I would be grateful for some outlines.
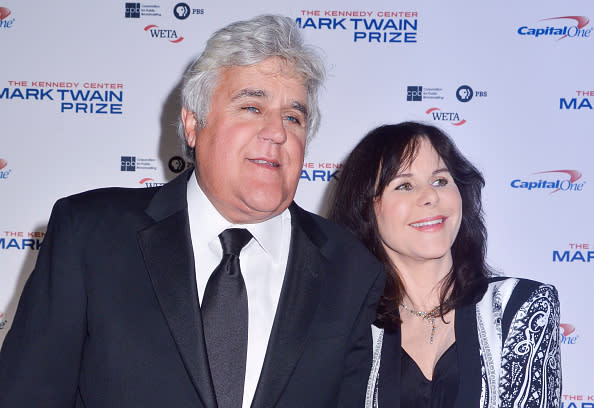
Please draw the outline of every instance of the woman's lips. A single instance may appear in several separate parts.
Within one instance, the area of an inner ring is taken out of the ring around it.
[[[447,217],[441,216],[435,216],[437,217],[432,217],[413,222],[408,225],[420,231],[431,232],[440,230],[444,227]]]

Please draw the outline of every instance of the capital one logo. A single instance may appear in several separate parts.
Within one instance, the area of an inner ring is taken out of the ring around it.
[[[10,174],[12,170],[13,169],[6,169],[8,162],[4,159],[0,158],[0,179],[7,179]]]
[[[510,186],[515,189],[531,191],[548,191],[552,194],[559,191],[566,192],[579,192],[583,191],[586,181],[577,182],[582,178],[582,174],[580,171],[573,169],[567,169],[563,170],[558,170],[542,171],[534,173],[538,177],[531,177],[527,179],[515,179],[511,181]]]
[[[15,18],[7,19],[7,17],[11,14],[11,10],[5,7],[0,7],[0,28],[11,28],[15,20]]]
[[[539,21],[546,22],[544,28],[542,23],[531,27],[526,25],[518,28],[517,32],[519,35],[537,38],[540,37],[544,37],[557,38],[557,40],[561,40],[565,38],[582,39],[587,39],[591,38],[593,27],[587,27],[590,21],[588,17],[584,16],[562,16],[558,17],[546,18]]]
[[[3,20],[11,14],[11,10],[5,7],[0,7],[0,20]]]
[[[561,339],[561,343],[564,344],[574,344],[578,341],[579,335],[575,335],[574,333],[576,329],[572,324],[566,323],[560,323]],[[573,336],[571,335],[574,334]]]

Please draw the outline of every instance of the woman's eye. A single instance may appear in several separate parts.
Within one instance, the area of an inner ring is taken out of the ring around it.
[[[405,191],[409,191],[413,189],[412,185],[408,182],[406,183],[401,184],[396,187],[396,190]]]
[[[448,184],[448,180],[444,178],[442,178],[435,180],[433,183],[434,186],[446,186]]]

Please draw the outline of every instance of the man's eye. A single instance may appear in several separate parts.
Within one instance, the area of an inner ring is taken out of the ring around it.
[[[296,123],[297,124],[301,124],[300,120],[294,116],[288,115],[289,116],[285,116],[285,119],[290,122]]]
[[[261,111],[257,108],[252,106],[248,106],[241,109],[243,109],[251,112],[258,113]]]

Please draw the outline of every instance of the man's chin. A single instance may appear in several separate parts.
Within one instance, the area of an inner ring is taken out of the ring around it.
[[[283,212],[290,204],[292,200],[292,196],[289,200],[286,196],[284,199],[278,198],[272,198],[268,197],[259,197],[256,199],[252,198],[244,200],[245,208],[245,215],[253,221],[247,223],[252,223],[261,222],[271,218]]]

